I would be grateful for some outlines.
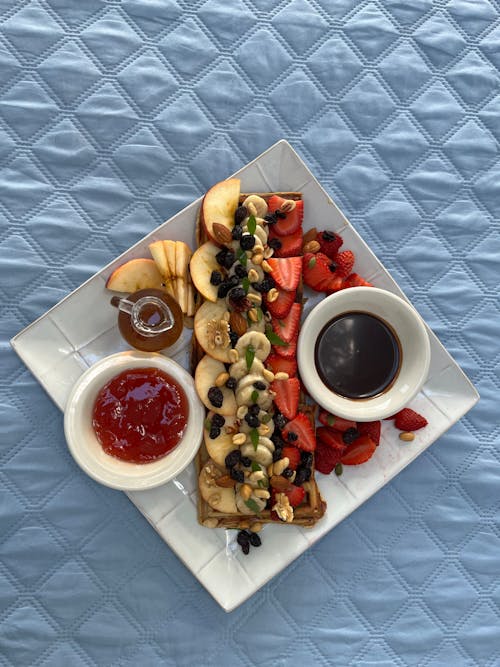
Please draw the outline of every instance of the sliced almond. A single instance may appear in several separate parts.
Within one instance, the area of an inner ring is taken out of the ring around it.
[[[223,488],[229,488],[235,486],[236,482],[234,479],[233,479],[228,475],[221,475],[223,476],[217,478],[216,481],[216,485]]]
[[[230,319],[229,321],[232,332],[233,330],[238,336],[238,337],[246,333],[248,326],[246,318],[239,312],[233,311],[230,315]]]
[[[279,491],[283,491],[289,488],[290,484],[288,480],[283,477],[279,475],[273,475],[270,479],[270,485],[275,489]]]
[[[316,239],[317,234],[317,230],[314,226],[304,234],[303,239],[303,244],[309,243],[308,242]]]
[[[219,223],[213,223],[212,228],[213,236],[217,242],[222,244],[227,245],[231,244],[232,240],[232,234],[230,229],[224,225]]]

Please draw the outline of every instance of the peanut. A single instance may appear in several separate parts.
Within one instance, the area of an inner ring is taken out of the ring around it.
[[[247,484],[242,484],[242,485],[239,490],[240,495],[243,500],[246,501],[250,498],[251,495],[253,490],[251,486]]]
[[[415,436],[416,435],[412,432],[400,432],[399,437],[402,441],[406,442],[410,442],[414,440]]]
[[[273,302],[277,300],[279,296],[279,291],[275,288],[271,288],[268,293],[267,298],[268,302]]]
[[[229,373],[225,372],[221,372],[217,377],[215,381],[215,386],[217,387],[223,387],[229,378]]]

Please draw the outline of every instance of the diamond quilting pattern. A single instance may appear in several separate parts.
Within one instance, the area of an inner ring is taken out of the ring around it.
[[[311,664],[488,667],[498,664],[498,520],[500,477],[497,407],[500,382],[498,283],[500,174],[499,167],[499,8],[497,0],[360,0],[197,0],[27,0],[0,4],[0,292],[5,313],[1,323],[0,478],[0,644],[5,665],[62,666],[190,665]],[[470,374],[484,397],[477,408],[376,496],[232,615],[226,616],[123,496],[97,486],[76,468],[65,448],[61,415],[7,347],[9,338],[151,229],[283,136],[291,141]]]

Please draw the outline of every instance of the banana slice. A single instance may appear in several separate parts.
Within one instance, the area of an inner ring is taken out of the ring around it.
[[[230,376],[237,380],[240,380],[249,373],[257,375],[261,377],[265,368],[261,360],[256,357],[254,357],[250,370],[247,365],[245,358],[239,360],[231,365],[229,370]]]
[[[263,317],[260,322],[253,322],[249,325],[246,333],[251,332],[255,332],[264,333],[265,331],[265,327],[266,323]]]
[[[269,419],[266,424],[269,429],[266,437],[270,438],[273,434],[275,429],[275,425],[273,419]],[[240,424],[239,428],[240,432],[246,433],[250,432],[251,428],[243,418]],[[264,410],[260,410],[258,417],[261,423],[264,417],[269,414]]]
[[[209,282],[213,270],[221,270],[215,257],[220,252],[220,248],[210,241],[200,246],[193,254],[190,261],[190,270],[192,280],[196,288],[205,299],[212,302],[216,302],[217,298],[218,286],[213,285]]]
[[[268,239],[268,235],[266,231],[262,226],[258,225],[257,226],[254,233],[254,235],[258,241],[259,240],[263,247],[267,244]]]
[[[250,498],[255,504],[258,509],[257,513],[255,510],[248,507],[243,499],[237,491],[236,493],[236,505],[239,512],[243,514],[249,515],[253,515],[264,510],[266,505],[266,501],[253,495]]]
[[[237,386],[237,391],[244,389],[245,387],[253,385],[256,382],[261,382],[265,384],[266,388],[270,385],[264,378],[261,374],[250,373],[245,376],[241,378]],[[255,387],[252,388],[255,389]]]
[[[272,454],[275,450],[275,446],[273,442],[267,437],[260,436],[259,438],[259,442],[258,444],[263,446],[267,448],[271,453]]]
[[[272,454],[267,447],[261,444],[258,444],[256,450],[251,442],[243,445],[240,449],[242,456],[247,457],[266,467],[272,463],[273,459]]]
[[[243,203],[245,207],[249,208],[249,204],[251,204],[255,207],[255,211],[254,215],[257,217],[264,218],[268,211],[268,206],[266,201],[260,196],[255,194],[250,194],[252,195],[247,196]],[[250,206],[249,215],[252,210],[252,206]]]
[[[235,396],[237,406],[249,406],[255,403],[265,410],[269,409],[272,404],[272,399],[268,390],[258,391],[258,395],[256,400],[252,400],[256,397],[252,392],[256,391],[252,384],[241,389],[237,389]]]
[[[210,438],[208,429],[204,428],[204,440],[206,448],[210,457],[215,463],[223,468],[225,467],[225,458],[230,452],[237,448],[232,441],[232,435],[226,432],[226,427],[234,427],[237,419],[233,416],[226,416],[225,420],[225,424],[221,429],[220,435],[216,438]],[[212,411],[206,416],[210,421],[215,413]]]
[[[196,390],[200,399],[207,408],[218,414],[225,416],[235,416],[237,408],[235,398],[233,391],[224,386],[218,388],[222,393],[223,399],[221,407],[214,406],[208,397],[209,390],[215,386],[215,380],[220,374],[225,372],[225,367],[223,363],[214,359],[208,355],[205,355],[198,364],[195,373],[195,384]]]
[[[224,299],[220,299],[215,303],[206,300],[197,311],[194,320],[194,330],[197,341],[207,354],[216,359],[227,364],[231,362],[230,355],[231,346],[229,336],[229,325],[226,319],[229,315]]]
[[[215,464],[213,461],[209,460],[202,469],[199,476],[199,488],[202,498],[214,509],[223,513],[229,514],[233,514],[238,512],[234,487],[220,487],[216,485],[216,479],[224,474]]]
[[[253,331],[248,331],[240,337],[236,345],[236,350],[238,351],[240,358],[245,358],[245,356],[248,346],[252,345],[255,352],[255,356],[262,361],[266,359],[269,355],[271,350],[271,344],[264,333]]]

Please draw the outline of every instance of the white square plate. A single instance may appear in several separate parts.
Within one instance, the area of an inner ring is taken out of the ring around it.
[[[370,497],[428,447],[475,404],[479,397],[473,385],[429,329],[432,353],[430,373],[424,388],[411,405],[426,416],[429,424],[412,443],[402,446],[391,423],[383,422],[381,443],[372,459],[362,466],[345,467],[341,478],[318,475],[318,483],[328,506],[326,516],[311,529],[270,525],[263,529],[263,547],[244,557],[233,541],[223,530],[209,530],[198,525],[196,515],[196,478],[193,465],[170,484],[149,491],[128,493],[129,497],[172,549],[226,611],[233,610]],[[163,224],[85,283],[12,339],[13,347],[62,411],[73,383],[82,372],[98,359],[126,348],[116,328],[116,310],[109,305],[110,294],[105,288],[105,280],[118,265],[131,258],[149,256],[148,244],[157,239],[183,240],[194,247],[195,222],[201,198]],[[320,226],[342,234],[345,246],[356,254],[356,271],[376,285],[404,297],[398,286],[286,141],[280,141],[234,175],[240,177],[243,192],[274,191],[299,191],[303,193],[305,208],[304,230],[308,229],[308,221],[322,220]],[[189,336],[187,332],[173,357],[187,368]],[[311,294],[306,307],[307,312],[321,296]],[[92,318],[86,317],[85,312],[92,312]]]

